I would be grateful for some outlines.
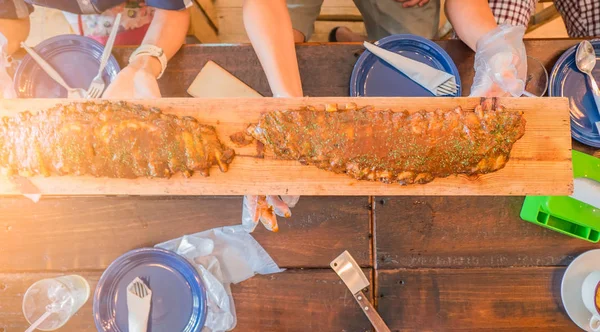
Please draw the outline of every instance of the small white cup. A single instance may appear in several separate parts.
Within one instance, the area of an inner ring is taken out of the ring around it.
[[[587,309],[591,312],[593,316],[590,320],[590,329],[595,332],[600,332],[600,302],[600,298],[597,302],[595,298],[600,297],[600,271],[596,271],[589,274],[585,279],[582,286],[582,298],[585,305]]]

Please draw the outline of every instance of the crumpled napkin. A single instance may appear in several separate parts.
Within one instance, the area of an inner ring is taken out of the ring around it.
[[[450,80],[456,85],[456,80],[453,75],[409,58],[403,56],[397,53],[389,51],[365,41],[364,45],[366,49],[407,76],[411,79],[431,92],[432,94],[437,95],[437,88],[444,83]]]
[[[184,257],[197,268],[207,292],[208,306],[208,312],[206,322],[203,331],[210,331],[214,332],[232,330],[236,324],[235,307],[230,287],[230,283],[238,283],[250,278],[256,274],[269,274],[283,272],[269,255],[251,235],[240,225],[236,226],[223,227],[185,236],[156,245],[156,247],[172,251]]]

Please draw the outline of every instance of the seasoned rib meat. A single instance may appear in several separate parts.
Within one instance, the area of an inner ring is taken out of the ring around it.
[[[294,110],[274,111],[262,115],[258,123],[249,127],[247,131],[273,151],[278,158],[295,160],[337,173],[344,173],[356,179],[406,184],[431,182],[435,177],[446,177],[452,174],[482,174],[502,169],[508,160],[512,146],[525,132],[525,120],[520,112],[507,111],[501,108],[494,110],[485,110],[480,106],[473,111],[464,111],[460,108],[450,111],[422,111],[411,114],[407,112],[375,111],[368,109],[337,110],[335,106],[332,111],[318,111],[313,108]]]
[[[218,165],[224,173],[234,156],[234,151],[222,145],[218,138],[214,127],[201,124],[194,118],[163,114],[160,110],[122,102],[118,103],[105,102],[101,103],[75,103],[67,105],[60,105],[33,115],[25,111],[14,117],[3,117],[0,122],[0,169],[5,173],[24,176],[43,175],[91,175],[99,177],[124,178],[149,177],[168,177],[180,171],[186,177],[197,171],[208,177],[211,165]]]

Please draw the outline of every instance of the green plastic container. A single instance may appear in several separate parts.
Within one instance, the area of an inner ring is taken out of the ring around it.
[[[526,196],[520,216],[525,220],[570,236],[591,242],[596,243],[600,241],[600,209],[579,201],[568,196]],[[572,157],[574,178],[585,177],[600,182],[600,159],[577,151],[572,151]]]

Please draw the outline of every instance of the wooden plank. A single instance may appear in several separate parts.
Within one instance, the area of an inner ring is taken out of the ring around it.
[[[448,331],[483,330],[498,331],[502,330],[519,331],[538,329],[550,331],[578,331],[577,326],[569,320],[562,306],[560,296],[560,283],[565,269],[561,267],[547,267],[549,268],[471,269],[410,270],[389,270],[377,272],[378,284],[378,310],[392,331]]]
[[[214,26],[218,28],[218,22],[216,2],[218,0],[194,0],[194,2],[200,6],[202,10]]]
[[[232,285],[232,290],[238,322],[235,331],[279,331],[283,328],[287,331],[320,331],[324,330],[339,331],[366,331],[370,329],[370,324],[346,287],[332,270],[288,270],[282,273],[264,276],[256,276],[237,285]],[[27,288],[37,280],[57,276],[51,273],[29,273],[25,274],[0,274],[0,332],[21,332],[28,327],[21,310],[22,297]],[[90,298],[84,306],[61,330],[66,331],[96,331],[92,311],[92,301]],[[78,272],[88,280],[93,291],[102,272]],[[371,279],[372,270],[366,269],[367,277]]]
[[[336,9],[351,8],[356,8],[353,0],[324,0],[320,11],[327,10],[332,11]],[[241,8],[243,4],[244,0],[213,0],[216,8]]]
[[[0,271],[19,271],[104,269],[117,257],[130,250],[141,247],[147,247],[185,235],[223,226],[241,224],[242,197],[192,197],[175,199],[167,197],[144,198],[140,197],[116,197],[88,198],[43,198],[37,205],[24,198],[0,198]],[[289,219],[279,218],[280,231],[275,234],[267,231],[260,224],[253,235],[280,266],[289,267],[327,268],[332,260],[345,250],[350,250],[361,266],[371,266],[369,209],[367,197],[302,197]]]
[[[303,271],[287,271],[282,274],[267,276],[257,276],[241,284],[232,286],[238,319],[237,331],[296,331],[300,332],[311,331],[371,331],[371,326],[350,292],[333,270],[305,270]],[[372,269],[364,269],[367,278],[371,281]],[[373,304],[372,290],[366,293]]]
[[[322,4],[320,14],[318,19],[321,19],[325,17],[345,17],[362,18],[362,15],[352,0],[324,0]],[[215,11],[226,9],[236,9],[241,10],[243,4],[243,0],[199,0],[201,3],[209,1],[214,2],[214,7]]]
[[[202,43],[218,43],[219,39],[215,25],[211,22],[209,17],[207,16],[205,12],[200,9],[198,4],[194,4],[190,9],[190,29],[192,34]]]
[[[221,42],[230,43],[247,43],[249,40],[244,27],[242,7],[222,7],[218,6],[217,12],[219,31],[219,37]],[[331,20],[317,20],[315,23],[315,31],[310,40],[312,42],[325,42],[328,40],[327,36],[332,29],[337,26],[345,26],[349,28],[353,31],[361,34],[366,35],[364,23],[353,19],[357,18],[350,15],[340,16],[340,18],[347,17],[349,21]],[[324,12],[325,16],[321,19],[328,19],[331,15],[332,10],[329,9]]]
[[[375,236],[377,248],[377,267],[382,268],[421,268],[426,267],[447,268],[530,266],[555,265],[566,265],[579,254],[590,249],[597,248],[597,244],[590,243],[563,235],[522,220],[519,216],[523,201],[521,197],[375,197]]]
[[[315,24],[314,32],[309,41],[312,42],[327,42],[330,32],[336,27],[343,26],[348,28],[354,32],[361,35],[366,36],[367,34],[365,26],[363,22],[349,21],[339,21],[317,21]]]
[[[29,325],[23,315],[22,308],[23,297],[27,289],[35,282],[42,279],[56,277],[64,274],[43,272],[41,273],[16,273],[12,274],[0,273],[0,332],[11,332],[24,331]],[[84,305],[59,331],[97,331],[94,322],[92,310],[93,302],[92,304],[93,293],[97,283],[101,275],[102,271],[90,272],[81,271],[73,273],[65,273],[65,275],[76,274],[80,275],[86,279],[90,285],[90,297]]]
[[[572,193],[571,143],[567,99],[555,98],[504,98],[496,101],[509,109],[523,112],[527,123],[525,135],[514,145],[510,159],[505,168],[493,173],[472,177],[460,175],[435,180],[425,185],[411,185],[407,186],[355,180],[343,174],[336,174],[310,166],[303,166],[298,161],[280,160],[268,154],[263,158],[259,157],[254,144],[236,150],[236,157],[226,174],[213,169],[209,177],[196,176],[186,179],[179,175],[166,179],[100,179],[89,176],[35,177],[30,179],[42,194],[63,195],[104,195],[108,194],[129,195],[211,195],[256,194],[311,195],[523,195],[527,194],[548,195],[563,195]],[[424,109],[432,110],[439,109],[451,110],[458,106],[470,111],[482,101],[478,98],[260,98],[199,99],[183,98],[179,99],[139,100],[134,102],[161,108],[166,112],[197,117],[202,122],[216,126],[222,141],[228,145],[233,146],[229,139],[229,135],[245,130],[249,123],[256,123],[261,112],[280,109],[292,109],[308,105],[314,105],[321,108],[327,103],[337,103],[341,105],[354,101],[359,107],[373,105],[376,109],[407,110],[413,112]],[[36,111],[55,105],[61,100],[38,99],[34,100],[0,100],[0,115],[10,115],[26,109]],[[0,177],[0,194],[20,194],[15,185],[6,177]]]

